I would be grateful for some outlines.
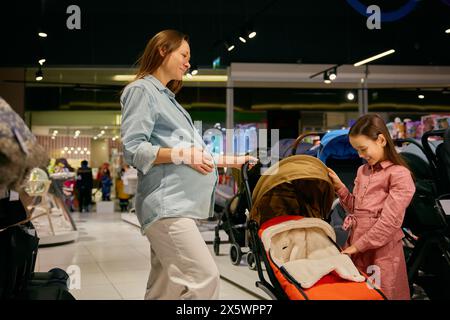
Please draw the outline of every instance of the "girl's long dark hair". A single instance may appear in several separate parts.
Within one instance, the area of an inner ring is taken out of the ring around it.
[[[366,136],[374,141],[378,138],[379,134],[383,134],[386,140],[386,145],[384,148],[386,159],[397,165],[405,166],[410,171],[409,167],[405,161],[397,152],[393,141],[388,130],[384,121],[379,115],[375,114],[368,114],[359,118],[354,124],[351,128],[349,132],[349,136],[353,136],[362,135]]]

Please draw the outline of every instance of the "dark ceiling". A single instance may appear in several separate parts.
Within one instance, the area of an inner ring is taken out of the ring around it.
[[[97,0],[83,1],[71,0],[19,1],[4,1],[0,4],[1,48],[0,66],[37,66],[38,54],[43,53],[49,66],[131,66],[136,60],[150,37],[162,29],[173,28],[187,33],[191,39],[192,62],[200,66],[209,66],[216,57],[221,56],[222,65],[226,66],[231,62],[308,63],[353,63],[364,58],[391,48],[396,49],[397,53],[378,61],[383,64],[422,65],[450,65],[450,35],[444,32],[450,25],[450,0],[391,0],[387,1],[365,0],[309,0],[239,0],[178,0],[166,1],[138,0],[116,1]],[[366,26],[366,18],[351,7],[350,3],[360,2],[366,5],[376,4],[385,12],[402,11],[408,3],[413,7],[412,11],[399,20],[381,23],[381,30],[369,30]],[[252,21],[258,36],[244,44],[238,43],[236,49],[229,53],[217,43],[229,37],[236,41],[239,28]],[[81,10],[81,30],[68,30],[66,26],[67,6],[77,4]],[[37,37],[38,26],[44,26],[49,36],[44,41]]]

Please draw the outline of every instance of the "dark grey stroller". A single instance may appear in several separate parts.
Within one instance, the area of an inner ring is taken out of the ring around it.
[[[410,143],[408,147],[404,148],[401,154],[409,166],[414,175],[416,184],[416,192],[410,205],[407,209],[403,225],[405,236],[405,256],[407,261],[408,277],[412,293],[414,293],[413,283],[423,288],[430,299],[450,299],[450,245],[449,216],[445,214],[444,210],[441,204],[442,200],[450,199],[450,195],[446,194],[450,181],[445,173],[450,167],[449,147],[450,143],[449,131],[438,130],[426,132],[423,136],[421,143],[412,139],[396,139],[397,144]],[[429,139],[434,136],[443,137],[444,141],[435,147]]]

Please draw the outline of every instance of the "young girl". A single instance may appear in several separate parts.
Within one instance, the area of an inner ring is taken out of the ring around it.
[[[358,119],[356,123],[351,127],[349,134],[350,143],[368,163],[358,168],[353,194],[351,194],[333,170],[329,169],[329,174],[341,203],[348,213],[343,225],[344,230],[351,228],[345,249],[342,253],[350,255],[356,266],[362,271],[368,273],[379,271],[379,282],[381,289],[388,299],[395,299],[410,300],[410,295],[407,274],[402,242],[404,235],[401,228],[405,212],[415,192],[415,186],[412,176],[405,163],[396,151],[388,130],[382,118],[377,115],[365,115]]]

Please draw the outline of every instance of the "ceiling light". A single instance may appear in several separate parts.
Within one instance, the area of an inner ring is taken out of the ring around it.
[[[65,154],[65,151],[63,150],[61,150],[61,154]]]
[[[75,149],[74,154],[78,154],[78,151],[76,150]]]
[[[450,28],[446,30],[445,29],[445,33],[450,34]]]
[[[97,136],[94,136],[93,139],[96,140],[97,140]]]
[[[46,38],[48,36],[47,33],[43,32],[38,32],[38,36],[44,38]]]
[[[418,97],[419,99],[423,99],[426,97],[422,94],[419,94]]]
[[[71,147],[70,150],[74,150],[74,147]]]
[[[324,72],[324,77],[323,75],[324,79],[324,83],[329,84],[331,83],[331,80],[330,80],[328,75],[327,72]]]
[[[251,39],[255,37],[256,35],[256,31],[252,30],[249,30],[247,34],[248,34],[248,38]]]
[[[103,129],[101,132],[102,135],[106,133],[105,132]]]
[[[58,134],[58,132],[59,131],[55,130],[53,132],[54,135]]]
[[[246,43],[246,39],[242,36],[239,36],[239,40],[243,43]]]
[[[88,149],[86,147],[82,150],[87,151]]]
[[[204,82],[227,82],[228,77],[226,76],[228,75],[196,75],[196,77],[194,78],[189,78],[187,75],[183,77],[183,81],[187,81]]]
[[[69,151],[67,151],[68,154],[72,154],[71,153],[70,149]]]
[[[86,154],[89,155],[90,155],[90,151],[87,151]]]
[[[84,151],[80,151],[80,154],[84,154]]]
[[[346,96],[347,100],[352,101],[355,99],[355,94],[354,96],[353,92],[348,92]]]
[[[333,81],[336,79],[337,75],[337,70],[338,69],[334,68],[329,72],[329,79]]]
[[[198,70],[196,68],[192,70],[191,74],[193,75],[197,75],[198,74]]]
[[[192,78],[193,77],[191,73],[189,72],[185,75],[189,78]]]
[[[55,136],[52,136],[51,139],[54,140],[55,138]]]
[[[80,133],[80,131],[78,130],[74,132],[76,133],[74,134],[79,135]]]
[[[230,42],[224,42],[225,47],[229,52],[233,50],[235,47],[234,45],[229,43]]]
[[[42,66],[46,61],[46,59],[44,58],[42,58],[38,60],[38,63]]]
[[[35,81],[39,81],[43,80],[43,73],[41,69],[39,68],[35,75],[36,77],[35,79],[37,80]]]
[[[395,51],[394,49],[390,49],[390,50],[384,52],[371,57],[358,62],[353,65],[356,67],[363,65],[367,63],[383,57],[389,55],[393,53],[395,53]]]
[[[68,149],[68,147],[64,147],[64,150],[67,151]]]

